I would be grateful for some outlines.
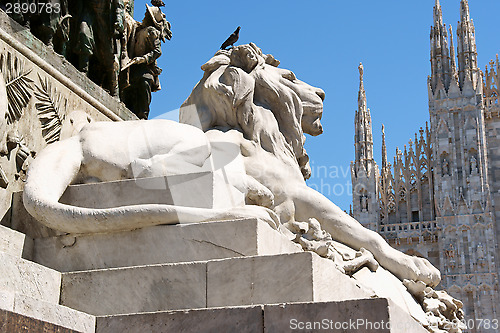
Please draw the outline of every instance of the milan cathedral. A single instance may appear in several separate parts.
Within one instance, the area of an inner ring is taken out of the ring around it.
[[[464,301],[465,317],[476,320],[500,318],[500,302],[498,277],[500,270],[500,109],[498,97],[500,93],[500,63],[497,54],[496,61],[492,60],[483,73],[478,66],[474,24],[470,16],[468,0],[460,0],[460,20],[457,27],[455,41],[452,27],[444,25],[440,2],[436,0],[434,8],[434,22],[430,34],[431,74],[428,79],[429,112],[430,120],[402,150],[397,149],[392,166],[388,159],[383,127],[382,130],[382,163],[380,169],[373,158],[373,142],[371,118],[363,82],[364,70],[360,64],[360,84],[355,122],[355,160],[351,165],[353,192],[352,215],[365,226],[380,233],[396,248],[406,253],[428,258],[442,273],[442,287],[455,297]],[[488,332],[485,328],[475,326],[471,332]]]

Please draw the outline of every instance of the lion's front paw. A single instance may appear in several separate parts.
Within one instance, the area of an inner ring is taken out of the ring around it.
[[[432,287],[436,286],[440,283],[441,279],[441,275],[438,269],[436,268],[426,259],[414,256],[404,255],[401,262],[406,269],[408,274],[407,278],[416,281],[422,281],[427,285]]]
[[[274,196],[270,190],[263,186],[262,186],[258,188],[252,187],[249,188],[247,193],[247,197],[251,202],[252,203],[256,205],[268,208],[271,208],[274,204]]]

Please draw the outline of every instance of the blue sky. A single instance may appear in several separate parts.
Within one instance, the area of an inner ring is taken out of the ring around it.
[[[313,177],[308,183],[320,190],[343,209],[348,210],[352,201],[349,164],[354,157],[354,112],[357,107],[357,95],[359,83],[358,64],[362,61],[365,69],[365,86],[373,123],[375,158],[380,166],[381,126],[385,124],[389,159],[392,160],[396,147],[402,147],[428,119],[427,77],[430,72],[429,51],[429,33],[433,20],[434,0],[404,1],[388,0],[384,1],[362,0],[353,1],[325,0],[297,1],[293,0],[255,1],[164,1],[166,5],[163,9],[172,25],[173,39],[162,45],[163,54],[158,65],[164,69],[161,77],[162,91],[153,94],[150,118],[178,109],[202,76],[201,65],[209,59],[238,25],[242,27],[238,44],[254,42],[266,53],[273,54],[281,63],[281,67],[293,70],[299,79],[325,90],[326,96],[322,121],[325,133],[317,137],[308,137],[306,147],[312,163]],[[479,62],[481,69],[500,51],[500,35],[497,24],[500,11],[500,0],[469,0],[471,14],[475,24]],[[445,22],[455,28],[459,19],[460,0],[440,0]],[[135,0],[135,18],[142,21],[146,0]]]

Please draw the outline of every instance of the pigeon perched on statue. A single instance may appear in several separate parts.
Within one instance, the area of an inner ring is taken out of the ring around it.
[[[159,7],[164,7],[165,5],[165,3],[161,0],[151,0],[151,4],[154,6]]]
[[[230,35],[226,41],[222,44],[220,49],[222,50],[226,49],[230,46],[234,46],[232,45],[237,42],[239,38],[239,32],[241,27],[239,25],[236,30]]]

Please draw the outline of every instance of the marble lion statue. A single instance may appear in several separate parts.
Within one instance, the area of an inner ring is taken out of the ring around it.
[[[275,226],[316,221],[333,239],[356,250],[365,249],[373,254],[378,263],[401,279],[419,281],[428,286],[436,286],[440,281],[440,272],[425,259],[406,255],[394,249],[378,234],[365,228],[320,193],[308,187],[305,181],[310,175],[309,158],[304,148],[305,134],[316,136],[323,132],[321,121],[325,92],[297,79],[292,71],[278,67],[279,63],[273,56],[264,54],[254,43],[220,51],[203,66],[204,75],[180,109],[180,123],[164,120],[114,122],[99,122],[86,124],[77,135],[49,146],[40,153],[30,166],[24,192],[24,204],[29,213],[46,226],[68,233],[86,233],[134,229],[154,225],[251,217],[258,217]],[[99,209],[86,208],[60,203],[59,200],[69,185],[91,181],[105,181],[169,175],[192,170],[215,170],[218,158],[225,151],[226,147],[236,147],[236,153],[218,168],[226,171],[221,179],[245,195],[243,203],[222,199],[212,208],[185,207],[172,205],[146,204]]]

